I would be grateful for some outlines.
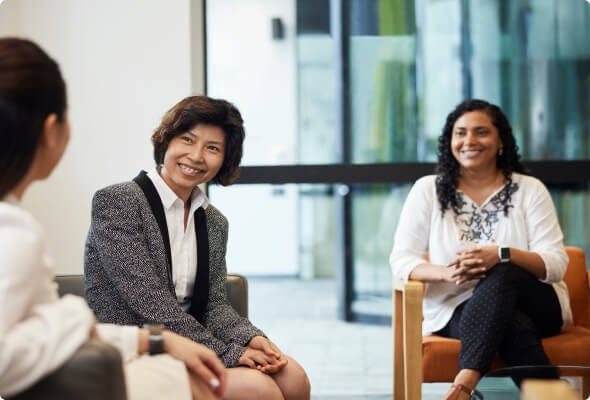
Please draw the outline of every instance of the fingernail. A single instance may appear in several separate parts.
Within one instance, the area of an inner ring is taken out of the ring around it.
[[[214,389],[216,389],[220,384],[219,380],[215,378],[212,378],[209,382],[210,386]]]

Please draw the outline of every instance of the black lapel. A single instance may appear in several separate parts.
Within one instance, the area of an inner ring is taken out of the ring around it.
[[[161,199],[155,187],[145,171],[142,170],[133,180],[142,190],[147,199],[153,214],[156,220],[161,233],[166,255],[167,265],[168,287],[175,296],[175,291],[173,283],[172,274],[171,251],[169,236],[164,210]]]
[[[194,220],[197,243],[197,273],[193,289],[193,294],[189,314],[193,315],[199,322],[204,323],[203,318],[205,314],[207,306],[209,294],[209,243],[206,216],[203,207],[199,207],[194,214]]]

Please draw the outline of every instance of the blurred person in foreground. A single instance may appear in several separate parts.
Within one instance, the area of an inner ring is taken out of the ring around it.
[[[132,400],[163,399],[220,399],[225,388],[226,374],[224,366],[213,352],[205,347],[168,330],[160,332],[162,341],[156,346],[150,345],[148,329],[96,323],[94,315],[82,298],[69,295],[59,298],[54,280],[54,264],[47,246],[45,233],[33,216],[19,205],[23,195],[33,182],[47,178],[58,164],[68,144],[70,133],[67,110],[66,87],[58,65],[36,44],[28,40],[16,38],[0,38],[0,396],[12,396],[25,390],[60,367],[86,342],[96,336],[116,346],[122,353],[128,398]]]

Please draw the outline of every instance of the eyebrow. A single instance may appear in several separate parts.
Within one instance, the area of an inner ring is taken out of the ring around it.
[[[206,142],[209,144],[213,144],[217,145],[221,147],[225,145],[226,144],[222,141],[210,141]],[[196,138],[199,136],[190,130],[189,130],[185,133],[187,133]]]
[[[487,126],[476,126],[472,128],[475,129],[489,129],[489,127]],[[456,130],[465,130],[468,128],[463,126],[459,126],[454,128]]]

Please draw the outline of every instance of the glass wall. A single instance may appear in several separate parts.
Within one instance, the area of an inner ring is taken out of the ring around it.
[[[436,162],[437,139],[447,114],[464,98],[481,98],[497,104],[505,110],[511,122],[524,160],[572,160],[589,158],[590,112],[590,6],[582,1],[535,0],[351,0],[342,3],[347,7],[348,27],[351,143],[354,163],[391,163],[391,168],[404,169],[408,161]],[[385,278],[392,236],[408,185],[384,185],[375,186],[356,186],[352,193],[353,198],[354,276],[353,310],[372,315],[383,314],[383,299],[391,293],[390,281]],[[580,246],[590,254],[590,232],[588,225],[590,193],[585,181],[573,184],[550,187],[568,244]]]
[[[552,174],[550,188],[568,244],[583,247],[590,255],[590,213],[589,168],[572,170],[568,160],[590,160],[590,4],[581,0],[207,0],[207,86],[209,95],[228,98],[240,108],[245,119],[247,132],[241,180],[232,188],[210,188],[212,203],[218,205],[231,221],[229,268],[246,274],[291,275],[306,279],[339,279],[345,319],[361,316],[382,320],[390,315],[391,285],[388,258],[401,206],[413,181],[435,168],[437,140],[448,111],[465,98],[479,97],[502,106],[510,119],[525,162],[529,162],[533,176],[544,161],[555,161],[562,174]],[[264,255],[260,245],[266,241],[273,247]]]

